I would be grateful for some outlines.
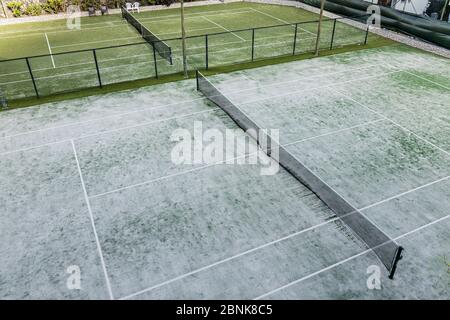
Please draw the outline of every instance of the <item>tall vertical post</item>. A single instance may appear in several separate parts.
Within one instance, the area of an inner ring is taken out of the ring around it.
[[[208,34],[205,34],[205,66],[207,71],[209,67],[209,53],[208,38]]]
[[[366,31],[364,43],[364,45],[366,45],[368,40],[369,30],[369,26],[368,24]]]
[[[184,0],[182,0],[180,1],[181,9],[181,22],[182,42],[182,57],[183,65],[184,77],[187,78],[188,78],[187,64],[186,47],[186,34],[185,30],[184,11]]]
[[[102,87],[102,83],[101,78],[99,67],[96,53],[96,49],[93,49],[93,55],[95,63],[98,79],[100,89]]]
[[[295,55],[296,47],[297,37],[298,23],[296,23],[295,26],[293,47],[293,53],[291,54]]]
[[[155,73],[155,77],[158,78],[158,73],[157,62],[156,53],[155,46],[152,46],[153,50],[154,65]]]
[[[254,57],[255,41],[255,30],[253,27],[252,32],[252,41],[251,56],[251,61],[254,61]]]
[[[31,66],[29,60],[28,56],[26,59],[26,62],[29,72],[33,85],[36,95],[37,99],[38,98],[40,97],[35,80],[34,76],[32,72]]]
[[[315,56],[317,56],[319,55],[320,43],[321,29],[322,25],[323,15],[325,0],[321,0],[320,11],[319,21],[318,22],[317,35],[315,49]]]
[[[330,45],[330,50],[334,49],[333,48],[334,37],[335,35],[336,23],[337,19],[335,17],[332,30],[332,33]]]

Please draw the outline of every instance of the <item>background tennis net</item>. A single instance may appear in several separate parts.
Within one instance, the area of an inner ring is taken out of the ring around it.
[[[147,41],[151,45],[155,48],[159,55],[165,59],[172,65],[172,51],[170,46],[168,45],[143,25],[130,13],[123,7],[121,7],[122,17],[129,23],[139,32],[143,39]]]
[[[393,278],[398,260],[400,259],[403,248],[399,246],[382,231],[378,228],[359,211],[350,204],[341,196],[327,184],[319,178],[296,158],[282,146],[268,135],[240,109],[235,105],[224,95],[205,77],[197,70],[197,90],[203,93],[208,99],[214,103],[230,116],[233,121],[244,131],[255,132],[259,133],[255,136],[251,136],[263,147],[264,151],[276,161],[299,181],[306,186],[322,200],[334,213],[338,217],[374,252],[389,271],[389,278]],[[278,148],[278,152],[272,152],[273,148]]]

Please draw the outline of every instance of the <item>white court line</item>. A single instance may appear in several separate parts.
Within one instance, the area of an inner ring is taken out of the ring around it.
[[[324,272],[332,269],[347,262],[355,259],[360,256],[365,255],[373,250],[369,249],[354,255],[346,259],[340,261],[327,267],[310,274],[306,276],[291,282],[285,285],[270,291],[264,294],[253,299],[255,300],[259,300],[264,298],[270,295],[290,287],[306,280]],[[450,214],[441,218],[419,227],[392,239],[396,241],[410,235],[429,227],[435,224],[443,221],[450,218]]]
[[[81,31],[86,30],[86,31],[104,28],[118,27],[122,27],[122,25],[129,25],[126,21],[122,20],[106,22],[87,23],[82,23],[82,26],[81,30],[75,29],[65,30],[67,29],[55,30],[52,28],[46,28],[34,29],[32,33],[28,32],[22,35],[17,35],[9,37],[2,37],[2,39],[9,38],[13,38],[29,36],[39,36],[41,33],[46,32],[50,34],[56,33],[71,32]],[[195,18],[196,16],[205,14],[212,15],[235,14],[248,13],[252,12],[247,9],[246,12],[239,8],[235,9],[219,10],[215,11],[213,10],[197,13],[185,14],[185,17],[191,17]],[[140,18],[141,21],[157,21],[164,18],[169,17],[179,18],[179,15],[167,15],[167,16]],[[8,32],[1,32],[0,36],[5,35],[12,35],[17,34],[24,33],[24,31],[12,31]],[[98,27],[90,27],[84,28],[83,26],[101,25],[105,25]],[[242,10],[239,12],[228,12],[231,11],[235,11],[237,10]],[[212,14],[207,13],[212,11]],[[169,20],[175,20],[173,19],[166,19]],[[223,13],[219,12],[223,11]]]
[[[148,288],[139,291],[121,298],[121,300],[128,299],[164,286],[190,276],[212,268],[216,266],[235,259],[269,246],[289,239],[306,232],[311,231],[336,221],[340,220],[339,217],[335,217],[326,221],[301,230],[283,237],[253,248],[248,250],[205,266],[173,278]],[[328,267],[315,272],[304,278],[304,280],[346,262],[371,251],[372,250],[366,250],[357,255],[339,262]],[[392,199],[411,193],[425,186],[420,187],[416,188],[392,197]],[[446,179],[450,178],[450,175],[442,179],[428,183],[426,186],[430,186]],[[296,284],[301,280],[296,280]],[[357,210],[363,210],[362,208]],[[368,207],[374,206],[372,205]]]
[[[272,15],[261,11],[253,8],[249,8],[261,14],[265,15],[269,17],[290,25],[294,27],[295,27],[295,24],[292,23],[274,16]],[[316,36],[316,34],[310,31],[303,28],[299,27],[299,29],[311,34],[315,36]]]
[[[70,138],[52,142],[47,143],[36,146],[29,147],[5,152],[0,154],[0,156],[8,155],[14,153],[27,151],[35,149],[42,147],[59,143],[66,141],[74,140],[81,140],[89,138],[96,136],[99,136],[116,132],[123,130],[132,129],[143,127],[153,124],[161,122],[179,119],[186,117],[188,117],[199,114],[213,112],[219,109],[218,107],[214,107],[209,109],[191,113],[178,116],[170,117],[162,119],[150,121],[134,125],[127,126],[105,131],[98,132],[74,138]],[[38,130],[35,131],[38,132]]]
[[[450,156],[450,153],[437,145],[426,139],[416,133],[405,127],[381,113],[373,109],[368,107],[362,103],[358,101],[344,93],[334,88],[330,88],[331,91],[335,91],[335,92],[352,101],[358,104],[366,109],[371,112],[387,120],[404,131],[412,135],[433,147],[449,156]],[[401,72],[403,71],[398,71]]]
[[[246,41],[246,40],[238,35],[232,31],[215,22],[204,16],[201,16],[202,18],[215,25],[232,34],[242,40],[242,41]]]
[[[89,214],[90,220],[94,235],[97,247],[98,253],[100,258],[103,271],[108,292],[111,300],[115,299],[114,298],[111,287],[102,251],[95,225],[95,221],[93,215],[90,203],[86,189],[78,157],[74,142],[74,141],[70,139],[72,147],[77,166],[78,171],[85,200]]]
[[[174,20],[178,22],[179,16],[176,17],[178,18],[163,19],[147,18],[143,18],[139,20],[142,21],[146,21],[158,23],[161,22],[173,22]],[[228,15],[234,15],[238,14],[251,13],[251,11],[247,10],[248,11],[233,12],[227,13],[207,14],[205,15],[209,16]],[[185,19],[197,19],[203,17],[205,17],[204,13],[200,14],[198,14],[190,16],[185,15]]]
[[[170,178],[174,176],[175,175],[173,175],[169,175],[147,180],[136,184],[130,185],[112,190],[99,194],[91,195],[90,198],[95,198],[126,190],[145,185]],[[380,121],[384,121],[384,119],[379,119],[367,122],[350,127],[340,129],[316,136],[301,139],[281,146],[283,147],[302,142],[315,139],[315,138],[320,137],[326,136],[337,133],[363,126],[372,124]],[[230,160],[235,160],[243,156],[239,156],[234,158],[220,161],[210,164],[202,166],[192,169],[176,173],[175,176],[178,176],[196,171],[202,170],[209,167],[217,165]],[[222,110],[218,107],[214,107],[213,110]],[[249,153],[248,156],[256,154],[257,153]]]
[[[358,70],[363,70],[369,68],[371,68],[375,65],[370,65],[365,67],[349,69],[332,73],[329,73],[321,75],[314,75],[314,76],[280,82],[264,86],[256,86],[244,89],[233,91],[229,91],[225,93],[229,94],[233,94],[258,89],[263,89],[269,87],[290,83],[307,80],[313,78],[332,75],[337,74],[350,72]],[[70,124],[54,127],[23,132],[8,136],[0,137],[0,140],[27,134],[50,130],[71,125],[76,125],[88,123],[94,121],[105,119],[112,117],[122,116],[131,114],[135,113],[144,112],[154,108],[155,107],[150,107],[124,113],[117,114],[89,120],[76,122]],[[297,90],[289,92],[285,94],[286,96],[299,93],[304,92],[311,90],[323,89],[324,87],[319,86],[306,89]],[[192,102],[206,99],[204,97],[194,99],[165,105],[160,107],[169,106],[173,106],[190,102]],[[353,79],[346,82],[360,81],[362,79]],[[389,74],[389,73],[385,74],[379,74],[372,77],[377,77]],[[270,97],[263,99],[270,99]],[[338,83],[340,84],[344,82]]]
[[[53,67],[54,68],[56,68],[52,52],[51,48],[47,34],[48,33],[44,33],[45,35],[46,40],[47,44],[51,59]]]
[[[96,43],[109,42],[114,42],[120,40],[137,39],[141,39],[141,37],[136,35],[127,37],[111,39],[103,40],[99,40],[87,42],[77,43],[69,44],[65,45],[61,45],[53,46],[53,48],[71,47],[74,46],[82,46],[88,44]],[[69,53],[66,54],[70,54],[70,51]]]

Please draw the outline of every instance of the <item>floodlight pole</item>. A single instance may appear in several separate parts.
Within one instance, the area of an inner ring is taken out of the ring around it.
[[[182,47],[183,65],[184,77],[187,78],[188,78],[187,66],[186,49],[186,35],[185,31],[184,14],[184,0],[181,0],[181,21],[182,41]]]
[[[325,0],[321,0],[320,9],[320,13],[318,25],[316,42],[315,51],[315,56],[318,56],[319,54],[319,49],[321,32],[321,28],[323,15]]]
[[[444,5],[443,8],[441,16],[441,19],[439,20],[443,21],[444,16],[446,9],[449,4],[449,0],[446,0]]]

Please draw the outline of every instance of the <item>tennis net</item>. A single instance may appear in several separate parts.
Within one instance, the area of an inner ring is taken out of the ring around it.
[[[335,215],[341,219],[378,257],[389,272],[389,278],[393,278],[396,268],[398,260],[400,260],[403,248],[398,245],[362,214],[359,210],[355,208],[325,182],[324,182],[281,145],[273,139],[252,120],[239,108],[235,105],[224,95],[205,77],[197,70],[197,90],[201,92],[211,101],[223,110],[242,129],[250,133],[258,132],[258,135],[252,135],[259,145],[264,145],[263,150],[276,161],[299,181],[307,187],[332,210]],[[272,152],[273,148],[278,148],[278,152]]]
[[[122,17],[129,23],[139,32],[143,39],[147,41],[155,50],[160,56],[168,61],[172,66],[172,52],[171,47],[149,30],[143,25],[130,13],[123,7],[121,7]]]

